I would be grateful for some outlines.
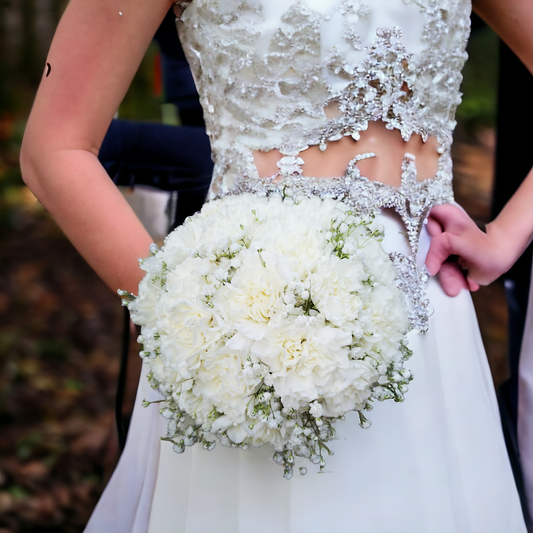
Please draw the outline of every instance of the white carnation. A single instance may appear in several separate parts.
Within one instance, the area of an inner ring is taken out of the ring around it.
[[[359,292],[363,287],[362,281],[367,277],[363,267],[358,261],[342,260],[335,256],[330,256],[319,263],[316,270],[309,278],[311,285],[312,298],[317,308],[325,317],[330,322],[339,327],[348,319],[357,317],[359,309],[364,305]]]
[[[138,297],[129,306],[133,320],[142,327],[143,358],[151,365],[150,380],[166,398],[161,410],[169,420],[168,432],[177,452],[200,441],[209,450],[213,445],[209,433],[218,436],[221,444],[242,447],[270,443],[276,451],[275,461],[285,465],[285,477],[291,477],[295,454],[324,466],[321,443],[334,439],[333,423],[352,409],[362,413],[372,399],[402,399],[412,375],[403,368],[402,357],[409,352],[402,344],[408,325],[402,297],[395,285],[396,270],[376,238],[377,224],[354,215],[348,206],[333,200],[300,197],[295,193],[290,200],[274,196],[269,198],[243,194],[211,202],[167,237],[163,249],[153,249],[151,257],[141,263],[146,275],[140,284]],[[370,424],[361,414],[361,426]]]

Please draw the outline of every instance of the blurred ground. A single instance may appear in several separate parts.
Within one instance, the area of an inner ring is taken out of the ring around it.
[[[0,452],[0,532],[76,532],[82,530],[101,490],[106,469],[112,468],[114,457],[106,452],[112,427],[114,398],[118,368],[122,311],[118,301],[87,266],[45,213],[31,204],[21,206],[10,215],[15,218],[16,229],[3,236],[0,251],[1,276],[0,281]]]

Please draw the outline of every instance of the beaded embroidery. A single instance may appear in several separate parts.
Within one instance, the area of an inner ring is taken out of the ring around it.
[[[399,273],[399,283],[408,300],[412,327],[426,331],[429,306],[423,291],[428,275],[424,267],[418,267],[415,260],[421,228],[432,206],[452,201],[452,165],[450,156],[455,110],[460,100],[461,69],[466,59],[465,49],[470,27],[470,0],[335,0],[193,0],[176,3],[180,37],[199,91],[215,164],[214,173],[208,199],[246,192],[261,194],[315,195],[342,200],[360,212],[375,214],[385,207],[394,207],[404,222],[412,252],[410,257],[392,254]],[[360,176],[357,162],[374,154],[362,154],[352,160],[343,176],[331,179],[302,177],[300,152],[315,145],[326,151],[328,142],[350,136],[357,141],[370,121],[383,121],[388,129],[398,129],[406,142],[416,133],[425,141],[432,135],[438,141],[439,163],[435,177],[417,182],[415,157],[405,153],[400,187],[395,188]],[[268,180],[259,178],[252,152],[278,149],[284,157],[278,162],[279,173]],[[326,109],[335,109],[337,116],[327,118]]]

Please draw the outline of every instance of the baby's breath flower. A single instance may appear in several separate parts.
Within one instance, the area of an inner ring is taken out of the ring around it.
[[[317,418],[323,415],[323,409],[321,404],[316,401],[315,401],[310,404],[310,413],[313,417]]]
[[[159,412],[168,420],[167,439],[178,454],[197,443],[210,451],[217,437],[222,445],[243,448],[271,443],[275,448],[274,461],[282,465],[285,478],[292,478],[297,455],[322,468],[330,451],[327,443],[335,438],[335,423],[349,411],[357,411],[363,428],[370,424],[361,412],[371,410],[373,400],[403,400],[412,376],[402,365],[411,353],[404,339],[408,324],[392,261],[380,245],[383,231],[371,217],[356,217],[349,207],[332,199],[304,198],[287,190],[284,199],[274,196],[268,198],[244,194],[206,203],[203,209],[168,236],[162,249],[151,247],[151,256],[141,263],[146,275],[139,286],[139,296],[129,298],[128,307],[135,323],[141,325],[142,358],[150,365],[149,384],[163,395]]]

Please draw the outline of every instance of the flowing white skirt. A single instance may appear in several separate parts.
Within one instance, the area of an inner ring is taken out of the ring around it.
[[[470,295],[464,291],[456,298],[448,298],[433,278],[429,284],[428,293],[435,311],[427,334],[410,338],[410,347],[414,353],[407,365],[413,372],[414,378],[404,403],[379,402],[369,414],[373,426],[367,430],[360,429],[354,412],[337,424],[338,439],[329,444],[334,456],[327,458],[326,473],[319,474],[312,467],[304,477],[297,473],[288,481],[282,477],[282,468],[271,461],[272,451],[269,447],[243,450],[225,448],[219,444],[210,453],[196,446],[178,456],[169,444],[158,439],[166,433],[166,422],[158,413],[158,405],[142,408],[141,401],[160,398],[142,375],[127,444],[116,470],[86,529],[86,533],[321,533],[325,531],[336,533],[517,533],[526,531],[501,429],[495,394]],[[406,243],[401,224],[392,216],[382,215],[386,231],[386,250],[406,251]]]

